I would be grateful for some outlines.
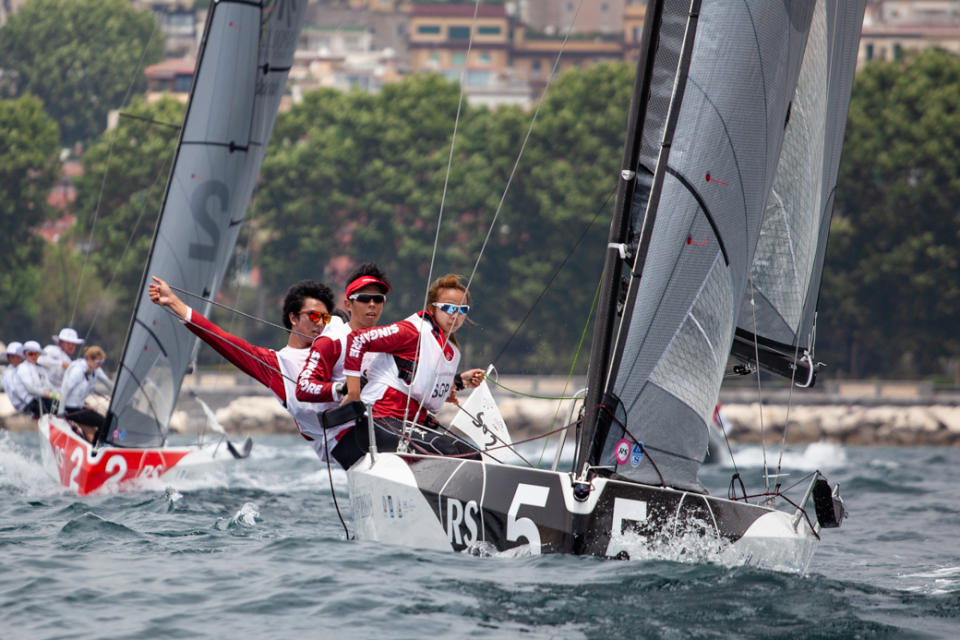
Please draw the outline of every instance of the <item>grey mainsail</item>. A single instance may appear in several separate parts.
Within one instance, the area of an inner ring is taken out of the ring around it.
[[[156,447],[165,444],[169,420],[176,404],[182,381],[198,345],[198,339],[185,331],[177,318],[149,301],[147,287],[149,275],[160,275],[173,286],[211,298],[219,289],[255,185],[285,86],[306,5],[306,0],[222,1],[211,3],[177,152],[124,350],[105,426],[96,441],[124,447]],[[208,305],[197,308],[202,314],[210,311]]]
[[[611,234],[612,249],[623,255],[616,269],[604,271],[612,320],[607,362],[599,372],[591,362],[587,407],[596,407],[583,424],[577,466],[595,465],[637,482],[699,490],[698,471],[707,446],[707,429],[719,392],[777,170],[787,122],[815,12],[816,2],[755,0],[735,3],[665,1],[649,3],[647,14],[655,19],[647,45],[649,87],[642,113],[636,118],[641,142],[636,164],[626,164],[622,179],[637,182],[617,208],[625,221],[619,238]],[[673,78],[666,111],[658,91],[657,78]],[[680,15],[684,24],[682,40],[670,35]]]
[[[813,359],[815,314],[852,84],[865,1],[836,2],[817,1],[775,181],[768,203],[751,272],[751,288],[743,299],[733,352],[738,358],[790,379],[800,386],[813,385],[816,369]]]

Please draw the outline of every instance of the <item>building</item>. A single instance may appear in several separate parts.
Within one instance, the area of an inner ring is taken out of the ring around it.
[[[624,7],[627,0],[596,0],[581,3],[580,0],[519,0],[519,21],[526,25],[529,31],[538,31],[550,35],[562,34],[569,30],[575,33],[595,33],[610,34],[619,33],[623,30],[625,13]]]
[[[152,102],[158,99],[162,94],[167,93],[171,94],[185,103],[189,95],[196,63],[195,58],[183,58],[169,59],[147,67],[144,72],[147,79],[147,101]]]
[[[960,0],[888,0],[869,3],[865,15],[858,55],[858,68],[867,62],[875,60],[894,61],[902,59],[906,53],[931,48],[937,48],[960,55]]]

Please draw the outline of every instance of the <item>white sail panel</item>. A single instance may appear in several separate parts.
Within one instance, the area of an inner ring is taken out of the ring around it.
[[[729,273],[723,265],[721,256],[717,254],[714,264],[684,321],[671,341],[650,376],[650,381],[678,399],[696,412],[706,423],[711,419],[716,406],[711,394],[704,391],[720,388],[723,377],[723,371],[729,349],[728,337],[732,334],[733,318],[733,299]]]
[[[739,358],[752,362],[756,359],[752,335],[757,335],[761,364],[771,371],[790,377],[798,375],[793,360],[812,348],[810,341],[833,202],[833,197],[864,6],[862,1],[840,2],[817,0],[775,181],[762,225],[761,234],[751,271],[752,288],[743,299],[738,322],[738,343],[733,351]],[[809,374],[800,373],[800,380],[807,380]]]

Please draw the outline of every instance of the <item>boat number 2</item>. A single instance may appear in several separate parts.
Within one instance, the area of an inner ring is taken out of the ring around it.
[[[517,518],[517,513],[522,505],[541,507],[546,505],[549,492],[549,487],[519,483],[508,511],[506,527],[506,541],[517,541],[521,538],[525,538],[528,542],[532,554],[537,555],[541,554],[541,542],[538,528],[535,522],[527,517]]]
[[[119,455],[113,455],[106,461],[105,469],[108,474],[112,474],[105,482],[104,484],[118,484],[126,473],[127,471],[127,463],[124,457]]]
[[[214,212],[218,214],[222,211],[226,210],[229,204],[229,192],[223,181],[211,180],[200,185],[191,198],[191,212],[195,221],[206,233],[209,237],[209,243],[192,242],[189,246],[189,257],[196,260],[211,262],[215,260],[217,247],[220,241],[220,229],[208,210],[208,201],[213,198],[219,201],[219,208]]]
[[[77,481],[77,477],[81,470],[84,454],[82,447],[78,446],[71,451],[70,460],[74,465],[70,474],[69,487],[75,490],[79,491],[79,485]]]

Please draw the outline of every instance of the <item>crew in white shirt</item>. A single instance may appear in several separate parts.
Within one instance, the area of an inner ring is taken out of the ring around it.
[[[63,374],[72,361],[78,345],[84,342],[73,328],[65,327],[52,338],[58,343],[45,346],[38,363],[47,370],[50,382],[54,389],[59,389],[62,382]]]
[[[30,402],[25,408],[23,412],[38,417],[43,413],[50,413],[54,402],[60,398],[50,384],[46,370],[38,364],[41,349],[38,341],[30,340],[23,344],[24,361],[17,366],[17,374],[26,390],[32,398]]]
[[[87,440],[92,442],[104,420],[104,416],[85,404],[86,399],[94,390],[98,380],[110,390],[114,385],[101,368],[105,358],[105,352],[101,347],[93,345],[84,350],[84,357],[73,361],[64,373],[61,389],[61,400],[58,415],[67,419],[76,425]]]
[[[13,341],[6,346],[6,353],[8,364],[2,375],[2,386],[14,408],[19,412],[27,413],[26,409],[32,398],[24,386],[17,373],[17,367],[24,360],[21,342]]]

